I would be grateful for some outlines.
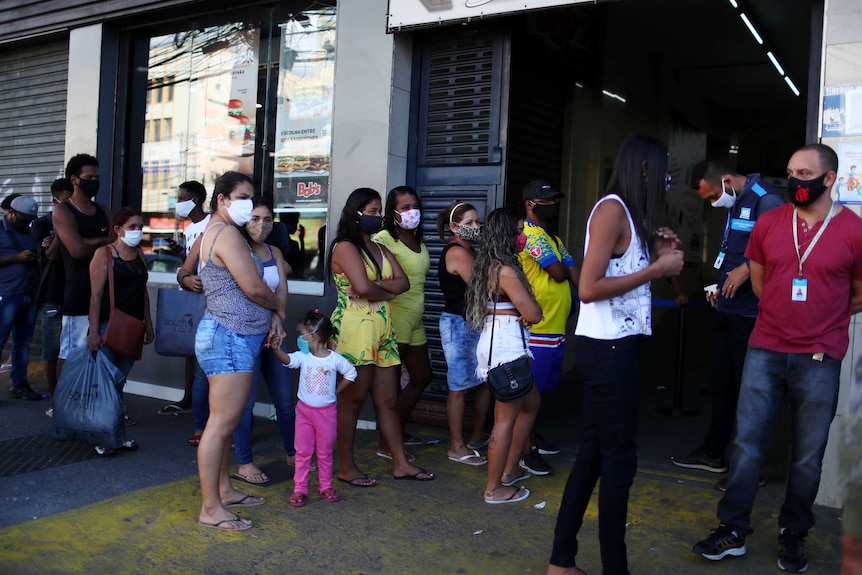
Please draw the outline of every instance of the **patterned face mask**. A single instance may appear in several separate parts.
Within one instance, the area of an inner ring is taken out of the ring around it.
[[[455,226],[457,226],[457,230],[455,233],[456,236],[465,241],[469,241],[473,242],[478,241],[481,237],[481,227],[473,227],[465,226],[459,223]]]
[[[263,243],[270,234],[274,224],[270,221],[266,221],[262,220],[253,220],[248,222],[245,226],[248,234],[253,240],[259,243]]]

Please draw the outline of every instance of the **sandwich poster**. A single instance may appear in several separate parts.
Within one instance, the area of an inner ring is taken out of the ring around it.
[[[274,162],[276,208],[293,208],[327,204],[329,189],[335,42],[335,10],[306,11],[282,26],[281,53],[278,87],[278,109],[276,117],[276,142]]]
[[[405,28],[472,20],[490,16],[537,9],[591,2],[596,0],[532,0],[528,2],[521,0],[389,0],[388,19],[388,31],[393,32]]]

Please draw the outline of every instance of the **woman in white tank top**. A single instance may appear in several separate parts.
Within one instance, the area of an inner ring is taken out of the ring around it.
[[[639,336],[651,334],[649,282],[660,277],[677,275],[683,267],[683,254],[676,249],[679,242],[671,230],[655,227],[664,207],[663,197],[667,184],[667,148],[651,137],[632,135],[621,146],[605,196],[594,207],[588,221],[579,293],[582,302],[575,334],[575,367],[584,386],[584,394],[579,454],[568,479],[557,519],[553,549],[547,574],[570,573],[584,574],[575,565],[578,532],[596,482],[601,478],[599,497],[599,535],[604,575],[628,575],[624,540],[628,497],[637,466],[636,441],[639,400],[637,359]],[[655,238],[652,251],[657,258],[652,264],[648,247],[651,235]]]

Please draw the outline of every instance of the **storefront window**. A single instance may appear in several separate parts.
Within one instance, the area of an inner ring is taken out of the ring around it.
[[[211,195],[216,178],[227,170],[236,170],[252,176],[260,193],[273,201],[277,220],[285,224],[288,232],[275,241],[293,267],[291,290],[296,282],[321,282],[328,210],[335,39],[335,8],[325,8],[293,15],[281,23],[254,24],[239,22],[150,37],[146,106],[142,152],[142,209],[145,220],[145,249],[153,271],[174,272],[181,263],[182,229],[190,221],[178,219],[174,211],[178,186],[186,180],[200,181]]]

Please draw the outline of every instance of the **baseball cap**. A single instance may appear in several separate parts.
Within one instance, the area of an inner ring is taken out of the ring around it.
[[[21,195],[15,198],[11,203],[11,208],[26,218],[32,219],[37,217],[38,213],[38,204],[33,198]]]
[[[556,199],[564,197],[564,194],[556,191],[546,182],[541,180],[533,180],[524,187],[522,194],[522,201],[537,199]]]

